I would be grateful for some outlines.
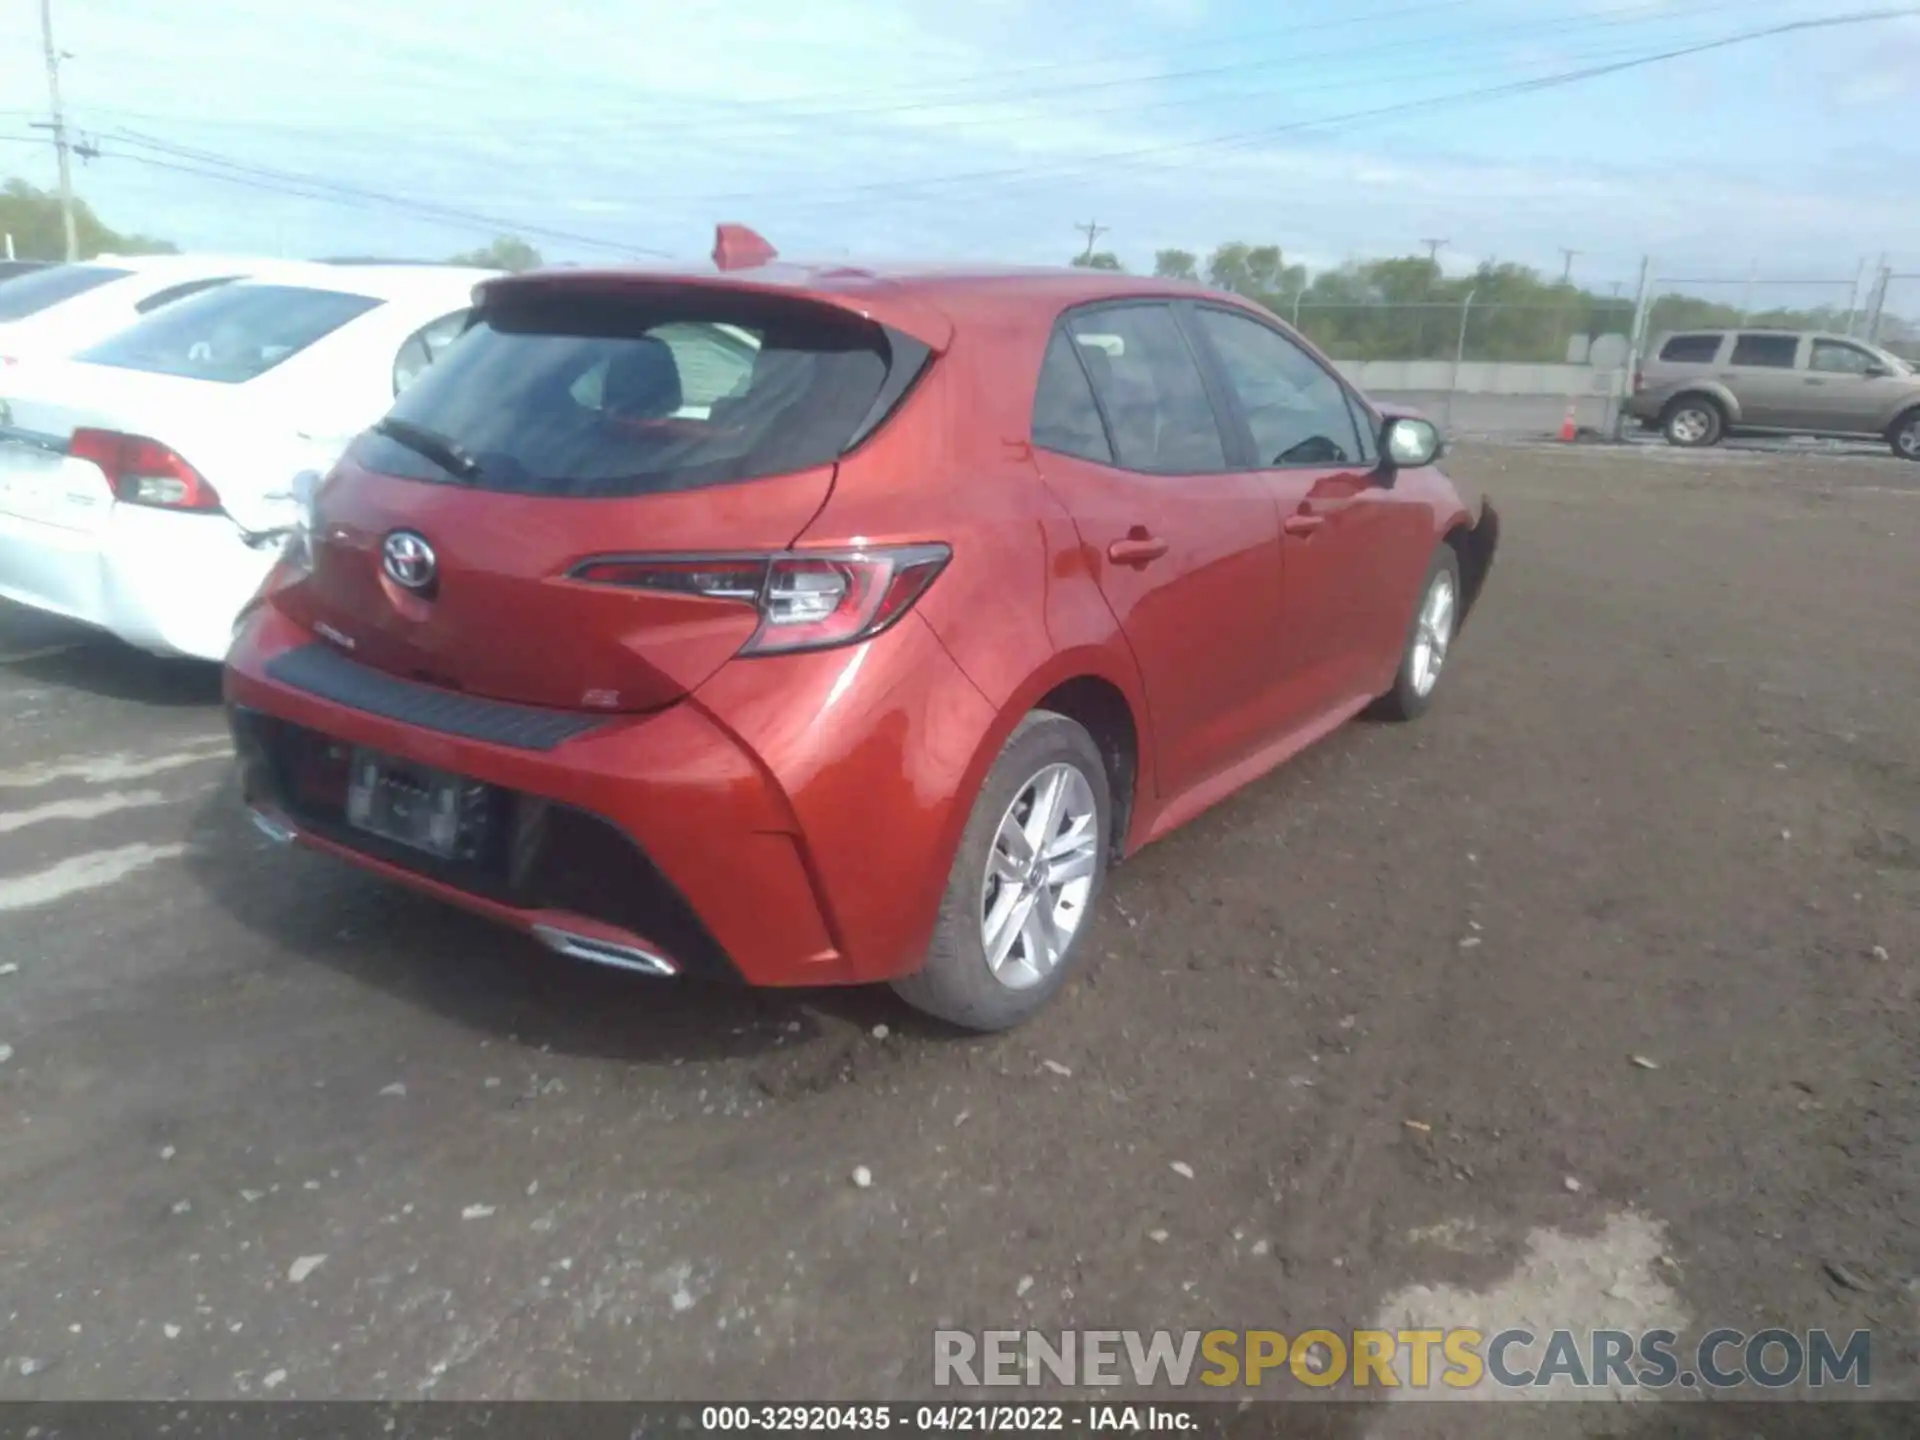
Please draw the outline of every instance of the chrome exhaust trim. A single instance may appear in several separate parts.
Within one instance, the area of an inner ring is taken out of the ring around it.
[[[549,925],[534,925],[531,933],[537,941],[559,954],[575,959],[659,978],[670,978],[679,975],[679,967],[667,958],[637,947],[590,937]]]
[[[256,829],[268,839],[277,844],[284,845],[292,843],[296,838],[296,831],[292,827],[276,817],[258,809],[249,809],[249,815]]]

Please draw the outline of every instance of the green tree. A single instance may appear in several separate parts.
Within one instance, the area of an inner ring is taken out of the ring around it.
[[[454,255],[448,262],[452,264],[517,272],[541,267],[544,262],[540,252],[528,242],[513,236],[500,236],[484,247]]]
[[[19,259],[65,260],[65,235],[60,197],[16,177],[0,188],[0,234],[11,235]],[[82,259],[102,254],[175,253],[174,244],[138,234],[124,234],[107,227],[84,201],[76,198],[74,209],[76,234]]]
[[[1156,252],[1154,271],[1155,277],[1190,281],[1198,281],[1197,257],[1191,252],[1181,249],[1163,249]]]
[[[1278,245],[1252,245],[1236,240],[1218,245],[1208,260],[1206,270],[1208,282],[1216,287],[1260,301],[1271,306],[1287,302],[1306,284],[1304,267],[1286,265]]]
[[[1113,252],[1102,251],[1089,254],[1082,254],[1074,257],[1070,263],[1075,267],[1117,272],[1125,269]]]

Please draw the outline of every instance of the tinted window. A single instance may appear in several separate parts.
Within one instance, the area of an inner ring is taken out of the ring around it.
[[[1794,363],[1798,346],[1798,337],[1791,335],[1742,334],[1736,339],[1730,362],[1735,366],[1791,368]]]
[[[1344,387],[1314,359],[1281,334],[1244,316],[1204,306],[1195,312],[1200,327],[1217,354],[1252,435],[1256,461],[1264,466],[1351,464],[1360,458],[1360,443]]]
[[[303,287],[256,284],[221,286],[163,308],[107,340],[79,353],[76,358],[87,362],[224,383],[240,383],[256,378],[382,302],[370,297]]]
[[[680,373],[684,405],[703,410],[744,391],[751,380],[759,347],[758,338],[750,332],[722,324],[694,321],[664,323],[653,331],[671,349]]]
[[[414,333],[402,344],[396,356],[394,368],[394,391],[396,395],[415,381],[446,349],[463,331],[472,312],[462,309],[432,322]]]
[[[1835,341],[1815,340],[1811,348],[1810,369],[1834,373],[1862,375],[1878,362],[1875,356],[1856,346]]]
[[[160,290],[140,301],[134,307],[137,313],[145,314],[192,295],[230,282],[239,277],[217,277],[186,282]]]
[[[1681,363],[1711,363],[1717,355],[1722,337],[1718,334],[1676,335],[1667,341],[1660,353],[1660,360]]]
[[[1033,415],[1033,441],[1042,448],[1102,463],[1112,464],[1112,451],[1084,369],[1065,330],[1056,330],[1049,342],[1037,388]]]
[[[1220,434],[1198,367],[1169,309],[1161,306],[1135,305],[1077,314],[1069,324],[1110,425],[1117,463],[1132,470],[1171,474],[1219,471],[1228,467]]]
[[[12,321],[21,319],[131,273],[117,268],[87,265],[63,265],[33,271],[0,281],[0,321]]]
[[[833,462],[859,432],[889,376],[890,353],[884,331],[869,322],[815,304],[753,297],[693,294],[667,299],[526,297],[481,314],[457,343],[398,398],[390,414],[451,441],[479,464],[471,483],[483,489],[589,497],[625,496],[679,490],[801,470]],[[447,478],[435,463],[386,436],[371,432],[354,443],[355,459],[381,472],[425,479]]]

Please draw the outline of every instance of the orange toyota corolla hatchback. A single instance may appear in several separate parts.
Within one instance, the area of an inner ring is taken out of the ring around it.
[[[750,233],[724,226],[710,271],[556,270],[487,282],[465,333],[309,493],[286,556],[237,627],[225,684],[249,801],[259,825],[522,929],[562,954],[660,976],[688,973],[785,986],[890,981],[910,1003],[968,1028],[1002,1029],[1035,1012],[1080,964],[1108,865],[1193,817],[1366,707],[1404,719],[1424,711],[1492,562],[1498,521],[1433,467],[1441,440],[1424,419],[1383,415],[1272,314],[1233,295],[1095,271],[887,270],[790,267]]]

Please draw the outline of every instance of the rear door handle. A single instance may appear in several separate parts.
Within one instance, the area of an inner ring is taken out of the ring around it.
[[[1114,541],[1108,547],[1107,554],[1112,563],[1139,567],[1166,555],[1170,545],[1165,539],[1152,535],[1141,527],[1135,527],[1126,538]]]
[[[1309,536],[1325,524],[1325,516],[1310,514],[1296,514],[1286,518],[1283,522],[1283,529],[1286,534],[1297,536]]]

